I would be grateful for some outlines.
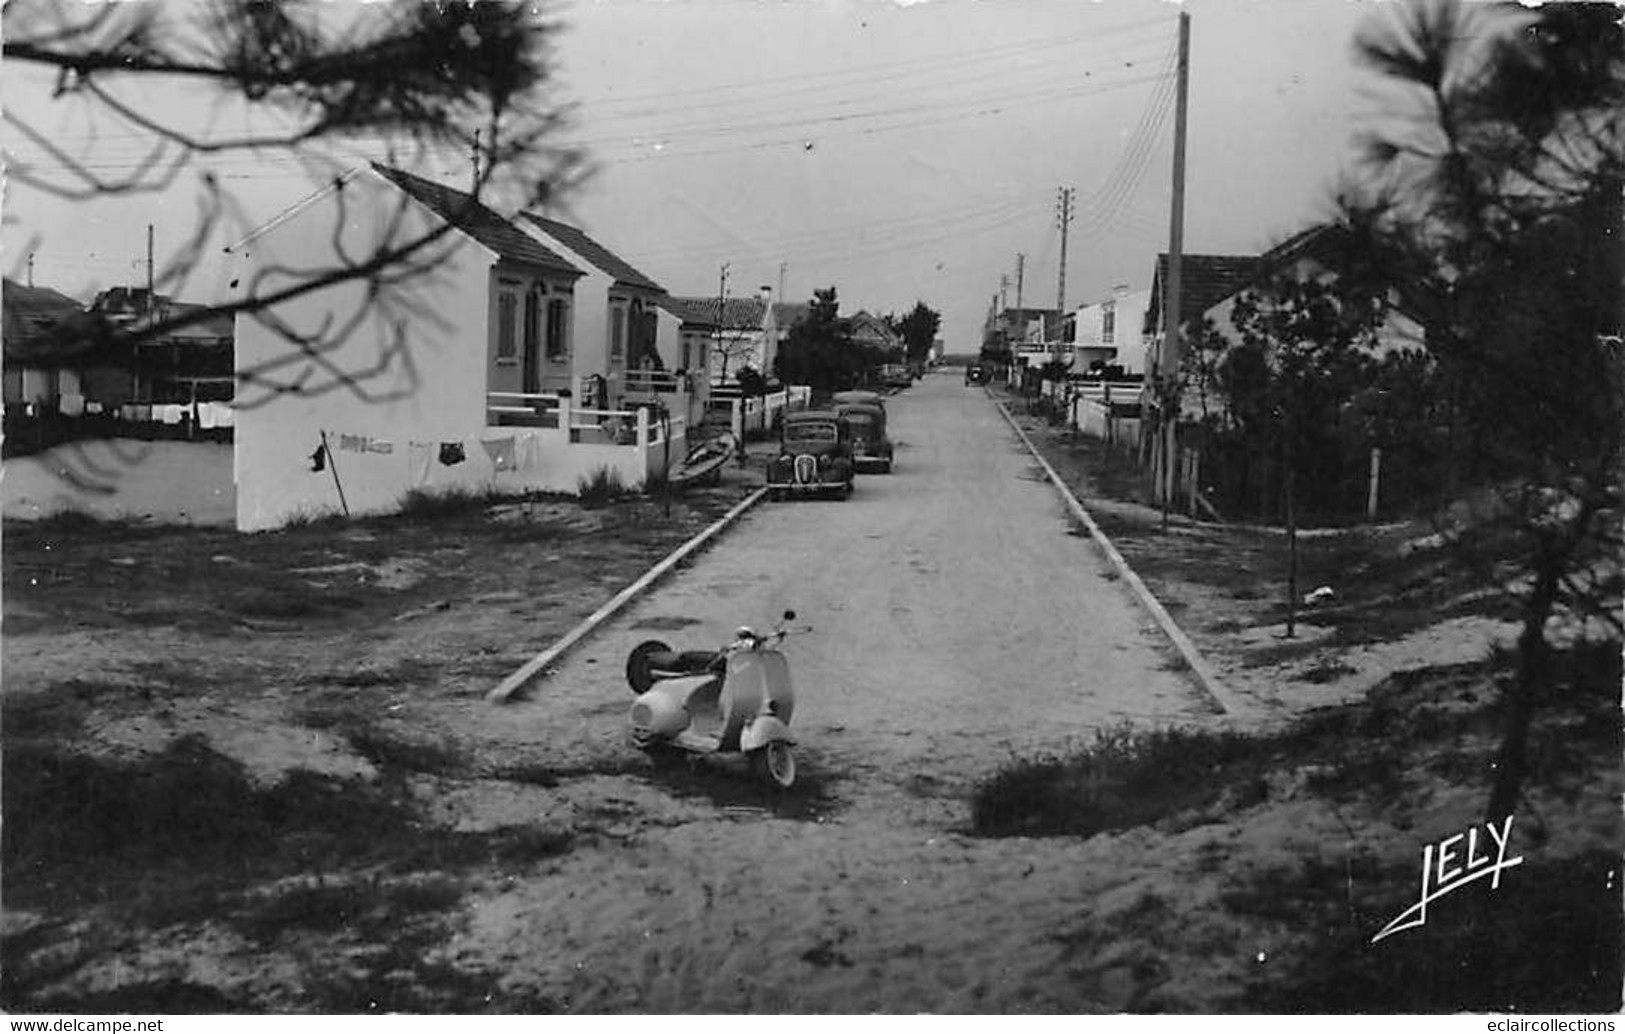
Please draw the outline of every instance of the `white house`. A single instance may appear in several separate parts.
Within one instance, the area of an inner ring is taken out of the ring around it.
[[[442,235],[419,253],[426,269],[374,293],[365,280],[345,280],[237,319],[235,468],[238,528],[245,531],[276,527],[302,514],[390,512],[412,491],[451,488],[574,492],[581,478],[606,467],[632,486],[655,474],[663,452],[645,417],[634,413],[579,415],[572,397],[559,390],[572,385],[574,286],[587,271],[462,191],[375,163],[353,171],[226,250],[235,262],[238,288],[264,294],[310,278],[312,271],[344,269],[384,244],[396,246],[438,230]]]
[[[550,250],[562,256],[583,274],[575,283],[574,376],[579,398],[588,392],[584,386],[590,378],[601,378],[608,389],[604,402],[617,406],[625,393],[627,370],[651,368],[660,363],[658,303],[667,295],[665,289],[577,227],[530,212],[522,212],[516,222]]]
[[[1073,326],[1074,371],[1085,372],[1095,363],[1121,366],[1125,374],[1141,374],[1146,369],[1143,333],[1144,316],[1151,294],[1150,290],[1132,291],[1124,284],[1116,288],[1107,298],[1081,306],[1068,317]]]
[[[669,297],[661,304],[680,324],[677,368],[696,373],[704,371],[704,379],[714,385],[730,383],[742,367],[750,367],[771,379],[778,355],[791,327],[808,310],[805,304],[772,302],[765,291],[761,297],[726,298],[720,306],[718,297]]]

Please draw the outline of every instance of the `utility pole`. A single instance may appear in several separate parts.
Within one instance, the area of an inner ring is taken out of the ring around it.
[[[1061,234],[1061,238],[1058,283],[1057,310],[1063,313],[1065,309],[1066,279],[1066,262],[1069,224],[1073,221],[1075,214],[1074,202],[1075,198],[1075,187],[1063,187],[1058,189],[1057,224]]]
[[[34,282],[33,275],[35,254],[31,251],[28,256],[27,263],[27,282],[29,287],[34,287]]]
[[[1024,258],[1024,253],[1018,253],[1017,258],[1017,296],[1016,307],[1019,314],[1023,309]]]
[[[779,265],[778,290],[777,298],[781,300],[785,298],[785,281],[788,262],[781,262]]]
[[[727,283],[730,263],[725,261],[720,265],[719,280],[718,310],[716,325],[716,353],[723,363],[719,379],[725,379],[727,357],[722,344],[722,335]],[[710,366],[709,362],[706,366],[708,377]]]
[[[1008,311],[1007,299],[1007,294],[1009,282],[1009,277],[1005,274],[1001,274],[1000,278],[999,301],[999,308],[1002,315]]]
[[[1174,488],[1177,457],[1177,425],[1180,405],[1178,376],[1181,357],[1181,309],[1183,230],[1189,53],[1189,13],[1180,11],[1179,23],[1173,176],[1168,262],[1164,288],[1164,331],[1158,366],[1161,394],[1161,443],[1158,451],[1157,492],[1162,509],[1162,522],[1166,526]]]
[[[147,283],[147,304],[149,312],[155,307],[154,286],[155,288],[154,267],[154,224],[148,224],[147,231],[146,273]]]

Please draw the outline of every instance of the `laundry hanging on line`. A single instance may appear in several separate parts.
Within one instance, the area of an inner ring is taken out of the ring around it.
[[[499,472],[516,470],[516,457],[515,440],[512,436],[498,439],[482,439],[481,443],[495,470]]]

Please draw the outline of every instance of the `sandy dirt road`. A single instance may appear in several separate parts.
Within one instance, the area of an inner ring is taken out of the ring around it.
[[[1079,916],[1112,907],[1111,889],[1132,836],[1075,840],[984,840],[965,835],[971,787],[1011,758],[1059,750],[1103,726],[1201,720],[1213,707],[1171,662],[1171,650],[1089,541],[1072,533],[1059,501],[983,392],[939,374],[891,400],[895,474],[862,476],[850,500],[764,503],[718,546],[604,628],[523,696],[486,716],[513,763],[544,758],[584,773],[554,790],[466,801],[457,820],[471,827],[509,821],[538,807],[599,841],[476,897],[469,925],[451,948],[458,960],[510,973],[512,987],[585,1011],[1065,1011],[1126,1008],[1128,985],[1056,979],[1074,952]],[[767,625],[788,607],[815,631],[789,640],[804,807],[727,801],[689,793],[689,780],[749,780],[742,768],[698,773],[678,766],[649,781],[626,737],[625,652],[651,636],[687,648],[720,644],[738,624]]]

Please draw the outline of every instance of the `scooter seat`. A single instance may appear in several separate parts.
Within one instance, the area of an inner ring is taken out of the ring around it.
[[[721,656],[721,651],[701,650],[686,650],[677,654],[677,666],[678,670],[697,673],[709,670]]]

